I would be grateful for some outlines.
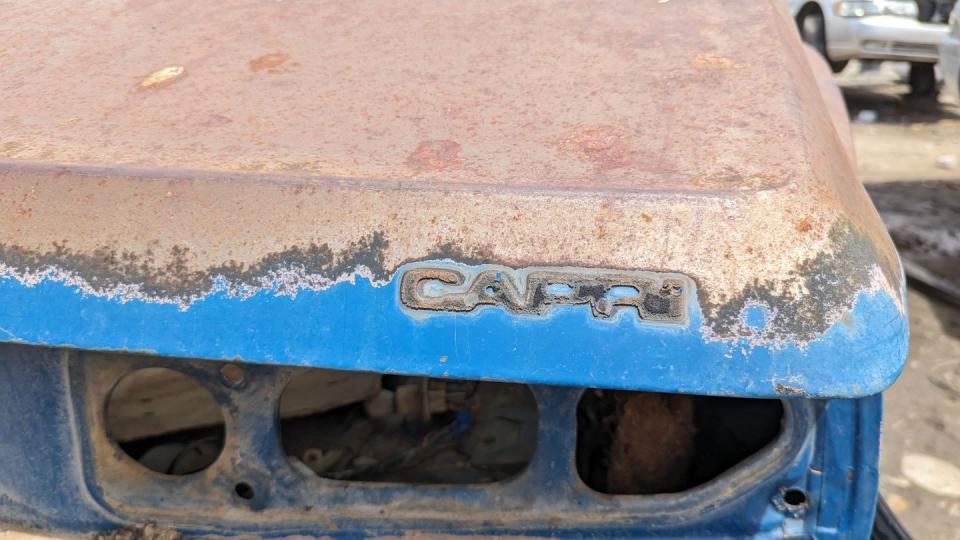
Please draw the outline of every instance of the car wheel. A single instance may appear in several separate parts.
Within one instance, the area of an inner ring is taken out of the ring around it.
[[[802,40],[816,49],[827,61],[834,73],[838,73],[844,69],[848,63],[846,60],[840,61],[834,61],[830,59],[827,53],[826,40],[826,26],[823,14],[819,8],[813,4],[804,8],[797,17],[797,23],[799,32]]]

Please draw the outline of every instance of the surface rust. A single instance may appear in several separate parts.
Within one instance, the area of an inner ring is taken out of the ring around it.
[[[808,341],[842,316],[861,291],[881,291],[900,302],[900,270],[893,247],[856,177],[842,123],[835,123],[836,96],[824,94],[822,69],[811,67],[785,9],[775,0],[745,4],[734,10],[719,0],[704,0],[693,9],[681,2],[621,2],[529,5],[503,1],[469,4],[427,3],[413,9],[389,3],[107,4],[95,10],[39,2],[14,6],[0,22],[0,103],[0,274],[30,283],[46,278],[67,280],[87,293],[188,305],[218,282],[243,295],[265,287],[293,293],[300,288],[321,288],[360,273],[382,284],[404,263],[447,258],[468,264],[597,268],[681,273],[696,281],[706,337],[761,342]],[[773,315],[762,330],[743,326],[742,308],[759,302]],[[46,37],[50,27],[59,29],[56,49]],[[323,27],[323,39],[302,38]]]
[[[637,154],[629,135],[626,131],[615,126],[605,125],[581,125],[567,132],[558,143],[558,147],[563,151],[593,164],[597,171],[603,171],[631,166],[637,158]]]
[[[34,276],[34,280],[47,278],[72,280],[95,294],[128,295],[156,300],[167,299],[186,305],[223,284],[230,294],[240,295],[265,288],[294,293],[297,288],[328,285],[363,268],[363,274],[378,280],[387,279],[389,275],[383,266],[383,251],[387,244],[382,233],[376,232],[335,253],[326,245],[310,244],[304,247],[296,246],[266,255],[251,264],[233,261],[199,271],[190,268],[191,255],[189,247],[175,245],[166,253],[155,253],[150,248],[144,254],[108,247],[101,247],[88,254],[75,252],[65,244],[55,244],[51,251],[40,253],[0,243],[0,264],[15,269],[22,275]],[[136,285],[136,292],[130,290],[131,285]]]
[[[842,317],[853,305],[852,300],[859,292],[869,290],[882,281],[894,282],[898,277],[898,268],[878,266],[879,255],[874,244],[849,225],[836,223],[829,232],[832,248],[799,263],[790,276],[777,282],[754,280],[735,296],[716,303],[704,297],[700,302],[706,315],[712,322],[712,331],[722,336],[739,335],[758,342],[774,342],[783,334],[799,342],[806,342],[814,339]],[[744,321],[743,312],[751,305],[767,307],[766,326],[753,328]]]
[[[0,159],[115,166],[173,167],[220,172],[265,171],[328,177],[534,188],[713,191],[691,179],[729,169],[747,178],[773,178],[784,184],[809,176],[803,124],[796,108],[798,90],[787,55],[797,45],[769,1],[737,11],[718,0],[701,1],[696,9],[652,2],[526,3],[501,1],[462,5],[431,1],[415,9],[383,1],[359,5],[348,2],[205,5],[180,0],[158,4],[108,1],[95,10],[43,1],[9,7],[0,26],[4,79],[0,84]],[[59,39],[54,49],[45,36],[48,28],[57,28]],[[443,166],[409,167],[411,153],[424,163]],[[131,91],[132,82],[152,91]]]
[[[443,170],[451,167],[455,167],[461,164],[460,155],[461,145],[455,141],[449,140],[427,140],[419,143],[415,149],[410,155],[407,160],[410,165],[416,169],[421,171],[428,170]]]

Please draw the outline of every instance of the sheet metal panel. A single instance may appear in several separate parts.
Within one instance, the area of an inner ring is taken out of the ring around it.
[[[0,24],[0,265],[0,339],[27,343],[414,373],[741,395],[859,396],[877,392],[892,382],[906,357],[906,327],[900,267],[891,242],[856,177],[845,135],[839,134],[786,11],[774,0],[732,8],[720,1],[577,4],[461,3],[257,3],[218,5],[178,1],[161,4],[108,2],[95,9],[38,2],[13,6]],[[398,303],[401,274],[413,263],[447,271],[460,268],[566,268],[679,275],[690,283],[683,324],[670,326],[620,314],[600,320],[584,305],[562,306],[543,314],[511,313],[497,306],[416,317]]]

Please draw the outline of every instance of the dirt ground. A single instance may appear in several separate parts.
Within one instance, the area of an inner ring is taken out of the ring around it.
[[[942,294],[911,284],[909,299],[911,334],[910,358],[901,378],[886,394],[881,461],[881,492],[913,536],[919,539],[960,539],[960,305],[945,300]],[[951,184],[960,182],[960,104],[945,95],[937,102],[914,100],[905,97],[908,88],[900,82],[902,67],[885,64],[878,69],[858,73],[855,65],[838,78],[854,123],[853,129],[861,176],[869,188],[884,189],[879,183],[904,182]],[[955,199],[960,190],[947,193],[954,207],[960,203]],[[960,222],[953,222],[953,235],[960,235]]]

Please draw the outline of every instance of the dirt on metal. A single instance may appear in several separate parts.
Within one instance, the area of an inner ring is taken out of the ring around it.
[[[617,408],[617,421],[612,443],[607,483],[608,491],[613,494],[649,494],[678,492],[689,486],[689,473],[695,450],[695,439],[694,404],[691,396],[648,393],[624,393],[616,394]]]

